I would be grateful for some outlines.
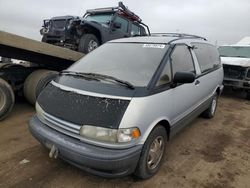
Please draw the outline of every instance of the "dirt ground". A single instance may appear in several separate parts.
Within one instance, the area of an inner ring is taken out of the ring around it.
[[[116,179],[106,179],[89,174],[74,167],[59,159],[55,160],[48,157],[48,151],[41,146],[30,134],[27,127],[27,122],[34,113],[34,108],[23,102],[18,103],[9,117],[4,121],[0,122],[0,187],[105,187],[122,187],[126,188],[131,187],[181,187],[228,188],[234,187],[241,188],[245,188],[250,187],[250,101],[245,100],[241,95],[236,96],[227,91],[220,99],[216,117],[211,120],[198,118],[186,128],[173,138],[168,144],[166,153],[163,165],[158,174],[149,180],[139,181],[132,176]]]

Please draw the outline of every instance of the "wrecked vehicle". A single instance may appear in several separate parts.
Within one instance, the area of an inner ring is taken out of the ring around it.
[[[217,49],[201,37],[183,34],[163,34],[152,37],[135,37],[110,41],[93,51],[64,71],[41,92],[36,103],[36,115],[29,121],[29,129],[33,136],[50,150],[50,157],[59,157],[78,167],[91,173],[106,177],[115,177],[124,176],[132,173],[143,179],[150,178],[158,171],[162,163],[167,141],[187,124],[200,114],[207,118],[211,118],[215,115],[218,97],[222,91],[223,71]]]
[[[63,16],[53,17],[54,18],[44,20],[43,23],[42,30],[41,28],[40,33],[42,36],[42,42],[44,42],[68,48],[74,50],[76,50],[75,41],[77,40],[76,35],[76,30],[75,25],[76,27],[77,23],[81,21],[81,17],[68,15],[67,16]]]
[[[221,60],[223,65],[224,71],[224,79],[223,84],[226,86],[230,87],[234,90],[242,90],[246,92],[247,93],[246,97],[249,101],[250,99],[250,45],[246,45],[242,46],[238,45],[233,45],[229,46],[220,46],[218,50],[221,56]]]
[[[77,50],[84,53],[88,53],[104,43],[111,40],[120,38],[136,36],[142,36],[150,34],[148,26],[144,24],[139,16],[132,12],[120,2],[119,3],[118,7],[100,8],[96,9],[88,10],[87,11],[83,18],[71,16],[65,16],[52,18],[51,20],[44,20],[44,24],[40,32],[43,36],[42,41],[48,43],[57,45],[67,47],[74,50]]]

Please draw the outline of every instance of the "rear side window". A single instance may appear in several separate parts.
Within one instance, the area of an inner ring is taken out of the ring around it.
[[[189,50],[187,46],[183,45],[179,45],[177,46],[176,46],[171,56],[172,64],[173,76],[176,72],[180,71],[184,71],[191,72],[195,73],[195,71],[192,57]]]
[[[115,20],[115,22],[121,23],[121,28],[119,29],[127,33],[128,31],[128,24],[129,22],[125,19],[121,17],[117,16]]]
[[[140,35],[140,27],[134,24],[132,24],[131,29],[131,36]]]
[[[201,71],[203,73],[207,71],[209,71],[216,68],[220,67],[220,57],[217,49],[213,45],[200,43],[192,43],[193,46],[194,44],[194,51],[198,61],[200,65]]]

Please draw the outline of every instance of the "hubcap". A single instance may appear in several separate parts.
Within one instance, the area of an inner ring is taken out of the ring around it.
[[[214,97],[212,102],[211,111],[212,109],[212,114],[214,114],[216,109],[217,103],[217,99],[218,98]]]
[[[2,89],[0,89],[0,111],[4,108],[6,101],[6,97]]]
[[[88,52],[90,52],[96,48],[98,47],[98,45],[96,41],[95,40],[91,40],[89,43],[88,48]]]
[[[163,155],[164,147],[164,140],[162,136],[158,136],[151,144],[147,159],[147,164],[148,168],[152,170],[156,168],[160,162]]]

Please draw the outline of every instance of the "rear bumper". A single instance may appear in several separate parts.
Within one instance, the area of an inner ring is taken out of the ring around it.
[[[125,149],[112,149],[99,147],[92,145],[87,144],[76,139],[72,138],[50,128],[44,124],[35,116],[29,121],[29,127],[30,131],[35,138],[43,145],[50,149],[53,145],[58,149],[59,153],[59,157],[72,164],[80,168],[93,174],[105,177],[119,177],[127,175],[133,173],[136,167],[141,153],[142,145],[138,145],[131,148]]]

